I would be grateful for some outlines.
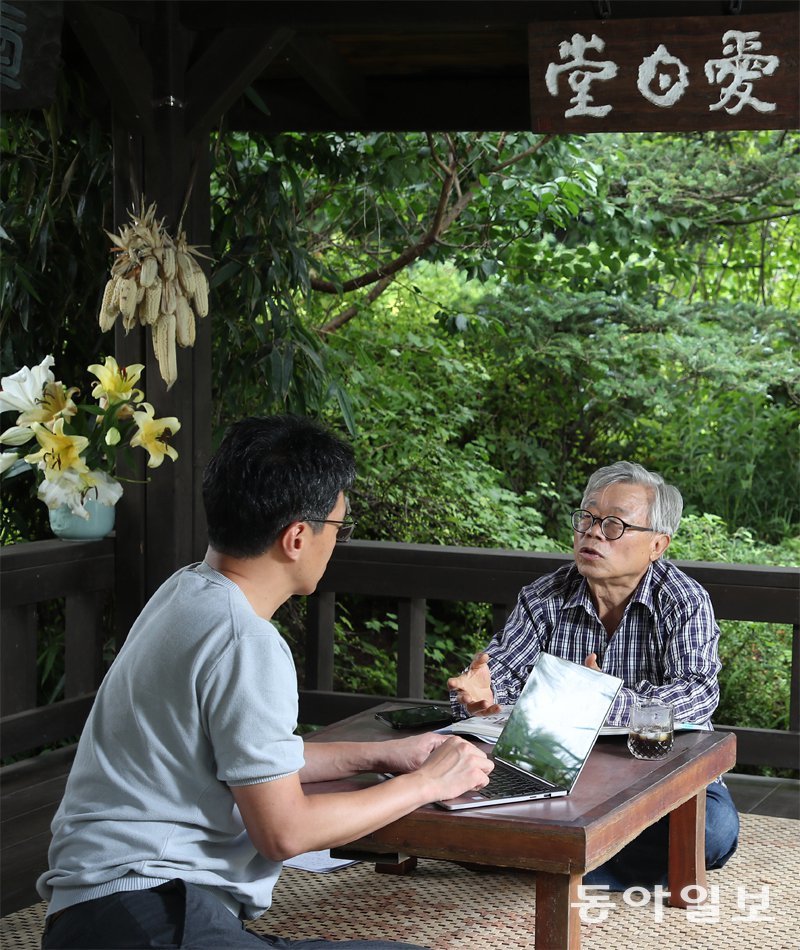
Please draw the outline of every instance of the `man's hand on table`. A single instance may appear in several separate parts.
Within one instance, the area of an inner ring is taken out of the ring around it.
[[[500,712],[500,706],[495,702],[491,681],[491,675],[488,664],[489,654],[482,652],[474,657],[466,671],[458,676],[450,678],[447,683],[448,689],[456,693],[456,700],[463,706],[470,716],[492,715]]]
[[[448,736],[417,770],[417,775],[423,775],[431,780],[435,789],[430,800],[439,801],[457,797],[469,791],[481,789],[489,782],[489,775],[494,767],[494,762],[477,746],[458,736]]]
[[[421,773],[443,787],[435,800],[456,797],[466,791],[483,787],[488,781],[488,775],[494,767],[493,761],[478,747],[462,738],[436,733],[428,733],[380,743],[383,770],[395,774],[413,772]]]
[[[418,735],[414,735],[392,740],[381,742],[378,746],[381,756],[381,770],[395,774],[405,773],[414,771],[424,764],[435,749],[445,742],[447,735],[431,732]]]

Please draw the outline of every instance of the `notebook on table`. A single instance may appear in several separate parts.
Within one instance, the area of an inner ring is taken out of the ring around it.
[[[491,751],[496,765],[485,788],[436,803],[441,808],[456,810],[522,801],[553,798],[568,795],[573,789],[622,684],[621,679],[542,652]]]

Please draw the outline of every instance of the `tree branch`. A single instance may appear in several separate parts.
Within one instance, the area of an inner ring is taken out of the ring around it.
[[[448,205],[454,186],[459,185],[454,155],[450,152],[454,165],[449,167],[431,150],[435,163],[445,174],[433,219],[421,239],[408,247],[391,261],[339,285],[327,280],[312,278],[310,286],[312,290],[333,294],[345,293],[365,287],[394,275],[421,257],[426,250],[452,225],[476,196],[479,190],[479,181],[476,176],[467,189],[461,192],[458,199],[448,211]],[[492,174],[511,166],[538,152],[554,135],[548,134],[539,139],[534,145],[515,156],[488,169],[488,173]],[[338,316],[322,328],[320,332],[333,332],[327,329],[338,322]],[[344,321],[352,319],[353,314]]]
[[[789,210],[772,214],[759,215],[755,215],[748,218],[736,219],[722,219],[715,222],[715,225],[729,227],[739,227],[751,224],[772,220],[791,217],[800,214],[800,208],[793,208]]]
[[[420,240],[407,248],[393,260],[357,277],[346,281],[340,287],[330,281],[312,278],[310,286],[313,290],[336,294],[344,293],[359,289],[381,280],[385,277],[391,277],[421,256],[424,252],[436,239],[440,231],[443,218],[456,177],[455,171],[449,168],[449,172],[442,185],[435,213],[428,229]]]
[[[370,304],[382,294],[395,279],[395,275],[391,274],[376,282],[364,299],[353,303],[322,327],[317,328],[317,333],[327,335],[339,329],[356,316],[365,304]]]

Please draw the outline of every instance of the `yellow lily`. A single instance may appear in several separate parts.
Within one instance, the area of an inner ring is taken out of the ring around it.
[[[174,461],[179,457],[177,451],[167,443],[166,439],[180,429],[180,423],[176,417],[167,417],[160,419],[154,419],[154,407],[148,403],[144,402],[134,412],[133,417],[138,429],[137,433],[133,436],[130,443],[132,447],[140,446],[146,449],[149,454],[148,467],[159,467],[163,461],[166,454]]]
[[[60,418],[66,418],[76,415],[77,407],[71,397],[80,390],[76,387],[68,388],[60,382],[46,382],[43,387],[36,406],[20,414],[17,420],[17,426],[31,426],[34,422],[41,423],[48,423]]]
[[[100,380],[92,390],[91,396],[99,400],[105,398],[109,404],[113,404],[132,401],[139,402],[144,398],[144,394],[134,387],[144,369],[143,364],[132,364],[126,367],[119,367],[113,356],[106,356],[103,365],[97,364],[89,365],[88,370]]]
[[[57,479],[61,473],[72,469],[82,472],[88,471],[88,467],[79,454],[89,445],[88,437],[67,435],[63,434],[64,419],[59,417],[54,424],[52,431],[40,423],[33,423],[31,428],[40,446],[40,451],[25,456],[25,461],[31,464],[39,464],[47,479]]]

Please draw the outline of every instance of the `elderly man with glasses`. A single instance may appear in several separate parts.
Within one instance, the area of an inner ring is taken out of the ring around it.
[[[683,504],[679,490],[636,463],[620,462],[597,470],[589,479],[580,508],[572,513],[574,562],[524,587],[505,626],[462,674],[448,681],[453,701],[469,716],[496,713],[500,705],[514,703],[542,651],[615,675],[625,682],[609,716],[608,725],[626,725],[635,697],[655,698],[673,707],[675,719],[711,729],[711,717],[718,703],[718,628],[707,591],[673,564],[661,559],[679,525]],[[663,818],[606,864],[586,875],[583,882],[623,890],[633,885],[650,886],[666,882],[668,822]],[[726,787],[720,778],[707,789],[706,836],[706,867],[721,868],[735,851],[738,840],[738,815]]]

